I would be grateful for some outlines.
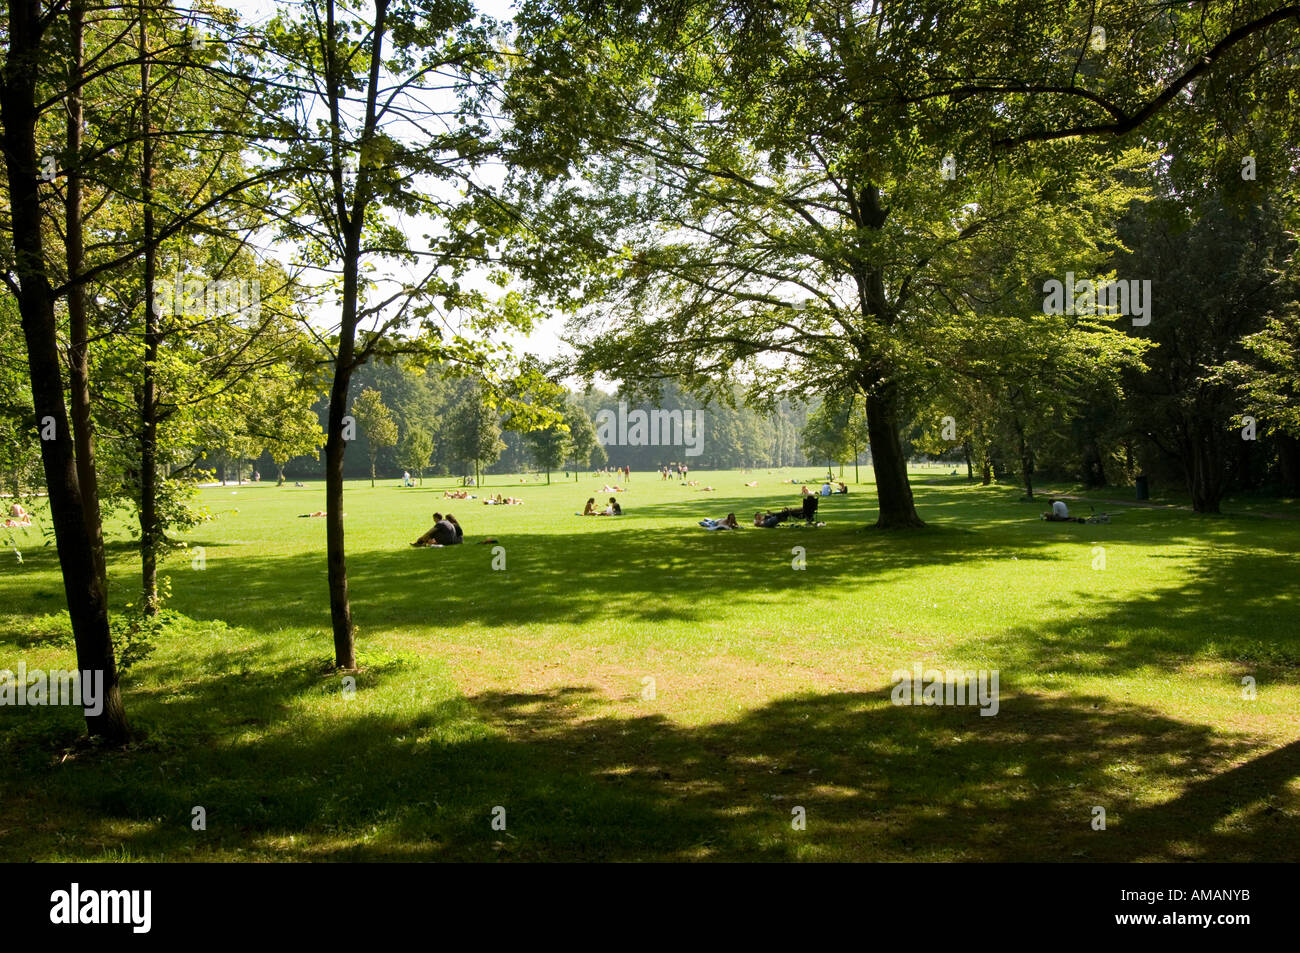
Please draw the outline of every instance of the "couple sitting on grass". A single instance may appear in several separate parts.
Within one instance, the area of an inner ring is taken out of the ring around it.
[[[587,516],[622,516],[622,509],[615,497],[610,497],[607,507],[603,510],[596,510],[595,498],[589,498],[586,504],[583,512],[578,515]]]
[[[433,513],[434,523],[433,527],[410,545],[415,546],[443,546],[454,545],[463,543],[463,531],[460,525],[451,514],[444,515],[437,513]]]

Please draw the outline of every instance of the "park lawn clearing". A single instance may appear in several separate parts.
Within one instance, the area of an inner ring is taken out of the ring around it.
[[[165,565],[179,619],[127,676],[124,700],[140,739],[125,751],[102,751],[79,740],[83,725],[75,709],[0,709],[0,737],[11,757],[0,781],[0,860],[681,860],[1300,860],[1300,608],[1296,591],[1300,522],[1248,515],[1208,518],[1173,509],[1114,509],[1110,525],[1044,524],[1018,488],[973,486],[942,471],[917,471],[915,493],[928,530],[878,533],[870,484],[821,501],[822,528],[748,526],[755,509],[792,506],[812,470],[692,473],[712,494],[649,474],[541,484],[501,476],[482,491],[524,498],[522,507],[444,499],[450,481],[349,483],[346,496],[349,572],[360,659],[354,693],[332,669],[322,521],[298,516],[324,508],[322,483],[215,487],[201,491],[212,516]],[[54,550],[36,528],[14,538],[24,561],[4,555],[0,667],[73,667]],[[1000,672],[1000,711],[891,704],[892,672],[923,667]],[[137,600],[136,560],[124,525],[108,525],[114,610]],[[465,547],[412,549],[434,511],[455,513],[467,532]],[[622,518],[574,516],[607,482],[625,486]],[[743,530],[708,533],[696,522],[735,511]],[[194,807],[205,809],[207,830],[192,830]],[[1094,807],[1106,809],[1106,830],[1093,830]],[[1268,511],[1295,514],[1295,504],[1271,502]]]

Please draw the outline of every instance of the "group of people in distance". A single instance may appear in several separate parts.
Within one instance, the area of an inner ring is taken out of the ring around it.
[[[616,498],[611,496],[606,507],[602,510],[597,508],[595,498],[589,498],[584,508],[583,512],[578,515],[587,516],[622,516],[622,509]]]
[[[670,479],[675,475],[685,484],[687,476],[689,472],[689,468],[686,464],[674,462],[660,468],[660,472],[661,480],[666,481]]]
[[[621,477],[626,481],[630,480],[631,471],[629,466],[625,466],[606,467],[596,470],[592,475],[596,477],[612,474],[617,477]]]
[[[463,530],[454,516],[449,513],[445,515],[438,513],[433,513],[434,524],[428,531],[410,545],[415,546],[449,546],[463,543],[464,537]]]
[[[822,486],[820,490],[820,496],[829,496],[835,494],[848,494],[847,486],[842,482],[837,482],[827,481]],[[818,491],[812,490],[806,485],[801,487],[801,494],[805,497],[818,495]]]

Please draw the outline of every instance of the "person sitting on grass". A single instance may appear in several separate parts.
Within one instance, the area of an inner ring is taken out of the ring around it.
[[[706,519],[699,521],[699,525],[708,530],[738,530],[739,526],[734,513],[728,513],[726,517],[722,519]]]
[[[595,497],[587,499],[584,509],[580,515],[585,516],[593,516],[598,515],[595,505]]]
[[[11,518],[18,520],[26,520],[29,514],[21,504],[14,502],[9,506],[9,514]]]
[[[815,519],[819,504],[819,497],[813,493],[803,498],[800,514],[803,519],[808,523],[812,523]]]
[[[622,509],[615,497],[610,497],[608,506],[604,510],[597,514],[601,516],[622,516]]]
[[[1042,519],[1049,521],[1066,522],[1082,522],[1082,520],[1070,517],[1067,505],[1063,500],[1057,499],[1052,499],[1049,501],[1052,509],[1042,514]]]
[[[410,544],[413,546],[427,546],[434,544],[435,532],[439,523],[443,522],[443,514],[436,512],[433,515],[433,527],[415,541]]]

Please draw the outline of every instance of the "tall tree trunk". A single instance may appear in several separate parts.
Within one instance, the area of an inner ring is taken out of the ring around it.
[[[964,457],[968,471],[968,482],[974,482],[974,476],[971,441],[969,438],[964,441],[963,446]]]
[[[152,616],[158,612],[157,571],[158,521],[157,496],[158,471],[157,456],[158,407],[156,374],[160,339],[160,317],[154,303],[157,252],[154,243],[154,222],[152,205],[154,146],[151,118],[150,59],[148,49],[147,9],[142,1],[139,8],[139,30],[142,151],[140,176],[143,212],[144,269],[143,278],[144,313],[144,358],[142,370],[142,394],[140,410],[140,450],[141,458],[139,519],[141,531],[140,547],[142,570],[142,607],[145,615]]]
[[[1226,484],[1218,456],[1214,451],[1214,436],[1206,434],[1197,426],[1192,428],[1189,465],[1188,485],[1194,512],[1217,515],[1221,512],[1220,505]]]
[[[46,267],[36,153],[36,82],[41,61],[56,54],[43,48],[44,15],[39,0],[10,0],[8,42],[0,91],[0,126],[8,183],[15,277],[18,285],[18,305],[27,349],[33,404],[38,422],[53,422],[53,439],[41,440],[41,452],[55,537],[80,671],[102,674],[104,693],[102,711],[85,716],[89,733],[116,743],[129,738],[129,728],[122,702],[109,627],[105,590],[100,582],[78,482],[74,444],[65,403],[53,292]]]
[[[1291,496],[1300,495],[1300,439],[1278,432],[1274,437],[1278,450],[1282,490],[1285,495]]]
[[[339,88],[329,88],[337,224],[344,241],[342,252],[343,281],[339,340],[329,406],[326,463],[327,566],[336,667],[347,670],[355,669],[355,631],[352,619],[347,575],[343,507],[344,488],[343,471],[346,442],[343,438],[343,421],[346,411],[351,378],[357,364],[355,340],[358,321],[361,244],[370,192],[365,168],[359,171],[350,203],[342,184],[341,166],[343,160],[340,132]],[[375,130],[386,13],[389,0],[376,0],[374,25],[370,38],[370,68],[366,92],[366,116],[359,148],[364,156]],[[326,24],[324,35],[325,72],[328,80],[338,76],[334,1],[325,4]]]
[[[1026,499],[1033,501],[1033,490],[1034,456],[1029,443],[1026,439],[1024,427],[1018,418],[1013,421],[1018,439],[1018,447],[1021,466],[1022,481],[1026,491]]]
[[[343,295],[339,345],[331,391],[326,448],[326,501],[328,578],[336,667],[347,670],[356,669],[354,635],[347,575],[343,507],[344,483],[343,471],[346,443],[343,437],[343,425],[354,362],[360,239],[355,230],[346,237]]]
[[[921,527],[925,525],[916,511],[906,469],[906,461],[900,437],[897,384],[887,381],[879,384],[866,398],[866,412],[869,440],[872,451],[872,464],[876,480],[879,510],[876,528],[887,529]]]
[[[84,33],[84,0],[73,0],[69,8],[69,47],[67,118],[66,126],[68,166],[65,183],[65,247],[69,289],[67,299],[69,319],[69,388],[71,421],[79,486],[87,530],[101,587],[107,593],[106,564],[95,460],[93,425],[89,386],[89,340],[86,288],[76,281],[84,267],[84,232],[82,214],[83,185],[80,166],[84,115],[82,88]]]

